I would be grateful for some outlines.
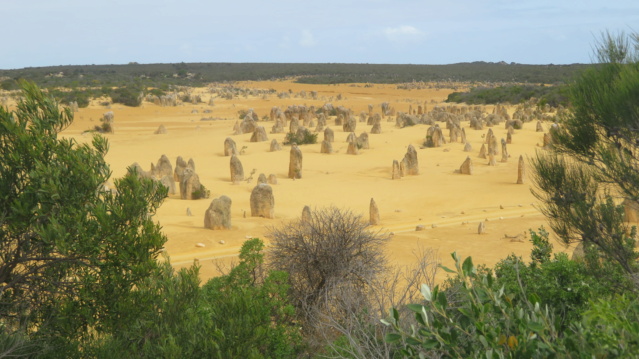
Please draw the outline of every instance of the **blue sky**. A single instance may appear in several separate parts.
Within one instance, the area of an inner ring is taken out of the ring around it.
[[[531,64],[591,63],[593,42],[604,31],[639,31],[639,0],[533,0],[339,0],[225,0],[100,0],[0,0],[2,43],[0,49],[0,70],[38,66],[100,64],[199,62],[276,62],[442,64],[477,61],[501,61]]]

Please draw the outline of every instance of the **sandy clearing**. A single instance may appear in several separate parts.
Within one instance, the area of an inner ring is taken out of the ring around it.
[[[292,97],[280,99],[276,96],[239,98],[231,100],[216,98],[214,107],[207,105],[210,94],[206,89],[197,89],[204,103],[165,107],[147,103],[136,109],[113,104],[111,110],[97,104],[76,112],[76,120],[63,134],[82,142],[90,141],[91,136],[82,133],[97,124],[103,113],[110,110],[115,113],[115,133],[108,135],[110,150],[107,156],[115,177],[121,177],[132,163],[137,162],[147,170],[165,153],[174,165],[176,157],[193,158],[201,182],[212,192],[209,200],[186,201],[173,194],[164,202],[156,217],[168,239],[165,248],[176,268],[188,266],[197,258],[202,267],[201,272],[203,281],[218,273],[216,263],[227,265],[234,260],[241,245],[248,237],[263,237],[269,227],[298,217],[306,204],[312,207],[335,206],[351,210],[367,218],[370,199],[374,198],[380,210],[381,224],[377,229],[394,233],[387,246],[388,256],[394,264],[411,263],[413,250],[419,246],[436,248],[444,264],[451,265],[449,253],[456,250],[462,256],[472,255],[475,263],[491,265],[511,253],[528,257],[531,247],[530,242],[512,242],[504,235],[514,235],[546,224],[546,220],[536,208],[536,201],[530,190],[530,182],[517,186],[517,158],[533,156],[542,140],[542,134],[535,132],[535,123],[528,123],[513,136],[513,143],[507,147],[511,156],[508,162],[492,167],[477,156],[487,130],[475,131],[462,123],[474,151],[466,154],[461,143],[449,143],[439,148],[421,148],[428,126],[421,125],[400,129],[392,122],[382,121],[382,135],[369,134],[370,148],[355,156],[346,154],[346,133],[330,119],[328,124],[335,132],[334,155],[320,154],[320,144],[300,146],[304,157],[303,179],[295,180],[287,179],[289,147],[277,152],[268,152],[271,139],[283,140],[284,134],[270,134],[271,122],[263,122],[270,140],[258,143],[249,143],[250,134],[232,136],[232,130],[239,110],[253,108],[261,119],[274,105],[284,109],[290,105],[322,106],[326,102],[347,107],[356,115],[374,105],[374,112],[380,112],[380,104],[388,101],[397,111],[407,111],[410,106],[427,104],[428,110],[443,101],[452,90],[437,89],[401,90],[392,85],[309,85],[283,81],[236,83],[238,87],[266,89],[293,93]],[[279,184],[273,186],[275,198],[275,219],[251,218],[249,196],[260,173],[277,175]],[[203,228],[204,213],[212,198],[227,194],[232,200],[232,230],[214,231]],[[223,157],[223,141],[230,136],[244,152],[240,157],[246,176],[255,170],[252,182],[230,183],[229,157]],[[420,175],[391,180],[392,160],[401,160],[410,144],[417,148]],[[455,173],[467,156],[472,158],[475,172],[471,177]],[[317,91],[318,99],[293,98],[299,91]],[[507,137],[504,125],[492,127],[498,139]],[[478,222],[487,220],[487,234],[477,235]],[[370,131],[371,126],[358,122],[356,134]],[[158,135],[153,133],[161,123],[167,128],[168,134]],[[199,121],[204,117],[228,118],[216,121]],[[416,232],[415,226],[422,224],[427,230]],[[554,249],[571,251],[556,244]],[[194,216],[186,216],[188,207]],[[206,247],[195,247],[202,242]]]

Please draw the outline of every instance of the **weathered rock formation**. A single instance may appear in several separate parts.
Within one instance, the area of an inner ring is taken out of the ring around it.
[[[353,143],[357,141],[357,135],[356,137],[355,133],[351,132],[347,137],[346,142],[349,143]]]
[[[328,141],[329,142],[334,142],[334,133],[332,129],[328,127],[324,130],[324,140]]]
[[[311,218],[311,211],[309,206],[304,206],[303,211],[302,209],[301,221],[304,222],[310,222]]]
[[[321,144],[321,153],[327,154],[331,154],[333,151],[331,142],[324,140]]]
[[[242,122],[240,124],[241,133],[250,133],[254,132],[257,125],[253,117],[249,114],[247,114],[244,118]]]
[[[231,206],[232,202],[230,198],[224,195],[214,199],[213,199],[209,207],[205,212],[204,225],[205,228],[216,230],[231,229]]]
[[[381,123],[377,122],[378,123],[374,123],[371,129],[371,134],[381,134]]]
[[[181,199],[185,199],[189,200],[194,199],[198,199],[204,197],[202,193],[201,194],[202,186],[200,182],[199,177],[192,169],[187,167],[184,170],[182,174],[181,181],[179,182],[180,194]]]
[[[518,178],[516,183],[519,184],[524,184],[525,180],[525,164],[524,160],[523,155],[520,155],[518,163]]]
[[[278,184],[277,177],[275,174],[270,174],[267,180],[268,184],[274,185]]]
[[[250,139],[250,142],[260,142],[267,141],[268,139],[265,129],[263,126],[256,126],[254,131]]]
[[[498,144],[497,140],[495,136],[492,136],[489,143],[488,144],[487,151],[488,149],[488,154],[497,155],[499,154]]]
[[[478,226],[478,234],[484,234],[486,230],[485,222],[483,221],[481,221]]]
[[[154,133],[155,134],[167,134],[167,130],[165,126],[162,123]]]
[[[496,155],[488,153],[490,154],[488,156],[489,160],[488,165],[491,166],[496,166],[496,161],[495,156]]]
[[[270,152],[280,151],[281,150],[281,146],[276,139],[274,139],[271,141],[270,148]]]
[[[350,142],[348,143],[347,154],[353,155],[357,155],[359,153],[357,144],[354,142]]]
[[[288,178],[295,179],[302,179],[302,164],[303,158],[302,153],[298,146],[294,144],[291,148],[290,153],[289,169],[288,174]]]
[[[424,145],[427,147],[440,147],[446,143],[443,133],[441,129],[438,125],[429,127],[427,131],[426,139]]]
[[[419,175],[419,168],[418,164],[417,153],[415,149],[412,145],[409,145],[406,153],[402,161],[402,166],[399,168],[403,168],[403,175]]]
[[[155,166],[152,165],[152,169],[151,171],[153,176],[157,178],[161,178],[165,176],[169,176],[172,178],[174,173],[173,168],[169,159],[164,153],[160,158]]]
[[[176,164],[174,172],[174,180],[179,183],[182,182],[184,170],[189,167],[188,166],[187,162],[180,156],[178,156],[176,160]]]
[[[159,182],[167,188],[169,194],[176,194],[176,187],[175,182],[172,175],[166,175],[162,177],[161,177],[159,181]]]
[[[472,145],[468,142],[466,142],[463,150],[465,152],[472,152]]]
[[[252,191],[250,197],[251,216],[253,217],[274,218],[274,198],[272,189],[270,185],[266,184],[258,184]]]
[[[509,157],[506,140],[505,141],[502,137],[501,141],[502,153],[502,157],[501,162],[507,162]]]
[[[473,168],[472,161],[469,156],[468,156],[464,162],[462,164],[460,168],[460,172],[461,174],[472,175],[473,173]]]
[[[360,135],[356,140],[356,142],[358,149],[368,149],[370,148],[369,141],[369,135],[365,132],[364,132],[360,134]]]
[[[299,124],[299,120],[296,118],[292,118],[289,125],[289,132],[292,133],[297,133],[298,130],[300,126]]]
[[[397,179],[401,179],[402,176],[401,171],[400,165],[398,161],[396,160],[394,160],[392,166],[392,178],[393,180]]]
[[[233,128],[233,134],[235,135],[239,135],[243,133],[239,122],[237,121],[236,121]]]
[[[227,137],[224,142],[224,156],[230,156],[234,154],[239,155],[236,145],[235,141],[231,138]]]
[[[230,161],[230,171],[231,179],[232,183],[238,183],[244,180],[244,173],[242,164],[237,155],[232,155]]]
[[[264,183],[268,183],[268,181],[266,175],[263,173],[262,173],[258,176],[257,183],[257,184]]]
[[[372,225],[379,225],[380,223],[380,217],[379,210],[373,198],[371,198],[369,209],[370,219],[369,223]]]
[[[478,157],[481,158],[486,159],[487,157],[487,151],[486,144],[484,143],[481,148]]]
[[[355,117],[349,116],[343,123],[343,131],[346,132],[355,132],[357,124],[357,121]]]

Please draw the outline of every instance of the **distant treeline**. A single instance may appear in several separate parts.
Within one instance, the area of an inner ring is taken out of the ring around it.
[[[470,82],[549,84],[561,84],[570,81],[576,74],[590,65],[582,64],[560,65],[533,65],[479,62],[442,65],[343,64],[326,63],[322,64],[304,63],[289,64],[279,63],[185,63],[163,64],[91,65],[40,67],[9,70],[0,70],[0,87],[4,89],[17,89],[16,80],[25,79],[32,81],[44,88],[59,87],[66,87],[70,88],[83,87],[119,86],[133,83],[141,87],[165,87],[169,85],[198,86],[214,82],[253,80],[257,81],[296,77],[298,82],[312,84],[363,83],[395,83],[439,81]]]
[[[541,105],[548,104],[555,107],[560,105],[564,106],[568,106],[568,87],[565,85],[549,86],[537,85],[510,85],[508,86],[500,86],[492,88],[484,87],[473,88],[467,92],[454,92],[449,95],[446,102],[464,103],[471,104],[489,104],[506,103],[517,104],[536,97]]]

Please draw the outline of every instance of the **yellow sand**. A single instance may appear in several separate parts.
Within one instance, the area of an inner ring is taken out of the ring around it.
[[[473,256],[474,262],[492,265],[512,252],[528,258],[531,247],[527,236],[523,242],[512,241],[505,235],[514,236],[546,224],[546,219],[537,211],[529,180],[523,185],[516,184],[518,155],[533,156],[542,140],[542,134],[535,132],[535,123],[528,123],[513,136],[513,143],[507,146],[512,158],[491,168],[478,154],[487,129],[480,131],[470,129],[467,122],[463,123],[473,152],[463,152],[463,143],[449,143],[439,148],[421,148],[428,126],[422,125],[400,129],[392,122],[382,121],[382,134],[369,134],[370,148],[355,156],[346,154],[346,133],[330,119],[327,124],[335,131],[334,154],[320,154],[321,133],[317,144],[300,146],[303,153],[303,179],[288,179],[289,147],[285,145],[280,152],[269,152],[270,141],[274,138],[282,143],[285,134],[270,134],[272,122],[258,123],[266,127],[269,141],[257,143],[248,142],[252,134],[232,135],[239,110],[253,108],[262,119],[274,105],[284,110],[289,105],[321,106],[326,102],[351,108],[356,116],[371,103],[379,114],[381,102],[388,102],[398,111],[407,112],[409,107],[428,102],[428,110],[445,99],[452,89],[398,90],[395,85],[306,85],[285,81],[236,83],[238,87],[272,89],[281,92],[317,91],[319,99],[297,98],[280,99],[274,95],[262,98],[215,99],[215,106],[207,105],[211,94],[205,89],[196,89],[204,102],[197,105],[185,104],[175,107],[162,107],[146,102],[139,109],[114,104],[111,109],[115,115],[115,133],[108,135],[110,150],[107,158],[116,179],[124,174],[127,166],[137,161],[146,171],[165,153],[174,165],[177,156],[194,160],[200,180],[211,192],[211,198],[193,201],[180,199],[176,194],[166,199],[156,217],[168,239],[165,247],[175,268],[188,266],[198,258],[203,280],[217,275],[217,265],[227,265],[237,258],[238,249],[248,237],[263,237],[269,227],[299,217],[304,206],[316,207],[333,206],[352,210],[367,219],[370,199],[374,198],[380,210],[381,224],[378,229],[394,233],[387,247],[389,257],[393,263],[404,264],[413,261],[413,251],[420,246],[436,248],[444,264],[453,265],[449,253],[457,251],[460,256]],[[275,219],[254,218],[250,216],[249,195],[260,173],[277,175],[279,184],[273,186],[275,201]],[[203,229],[204,213],[212,199],[223,195],[232,198],[232,230]],[[96,125],[107,108],[96,103],[77,111],[74,124],[63,133],[84,143],[92,137],[82,132]],[[233,137],[239,149],[246,147],[240,157],[246,177],[255,169],[252,182],[233,185],[230,181],[229,157],[223,157],[223,143],[226,137]],[[391,161],[402,159],[410,143],[417,148],[420,174],[391,181]],[[475,173],[470,176],[454,173],[469,154],[472,159]],[[503,124],[492,128],[498,139],[507,137]],[[478,223],[487,219],[487,234],[477,235]],[[370,126],[358,121],[356,134],[370,131]],[[167,128],[168,134],[153,134],[161,123]],[[204,117],[230,118],[222,121],[199,121]],[[425,225],[425,231],[415,231],[417,225]],[[567,250],[555,243],[556,250]],[[186,216],[188,207],[194,216]],[[446,277],[440,270],[439,280]],[[340,93],[342,100],[334,99]]]

